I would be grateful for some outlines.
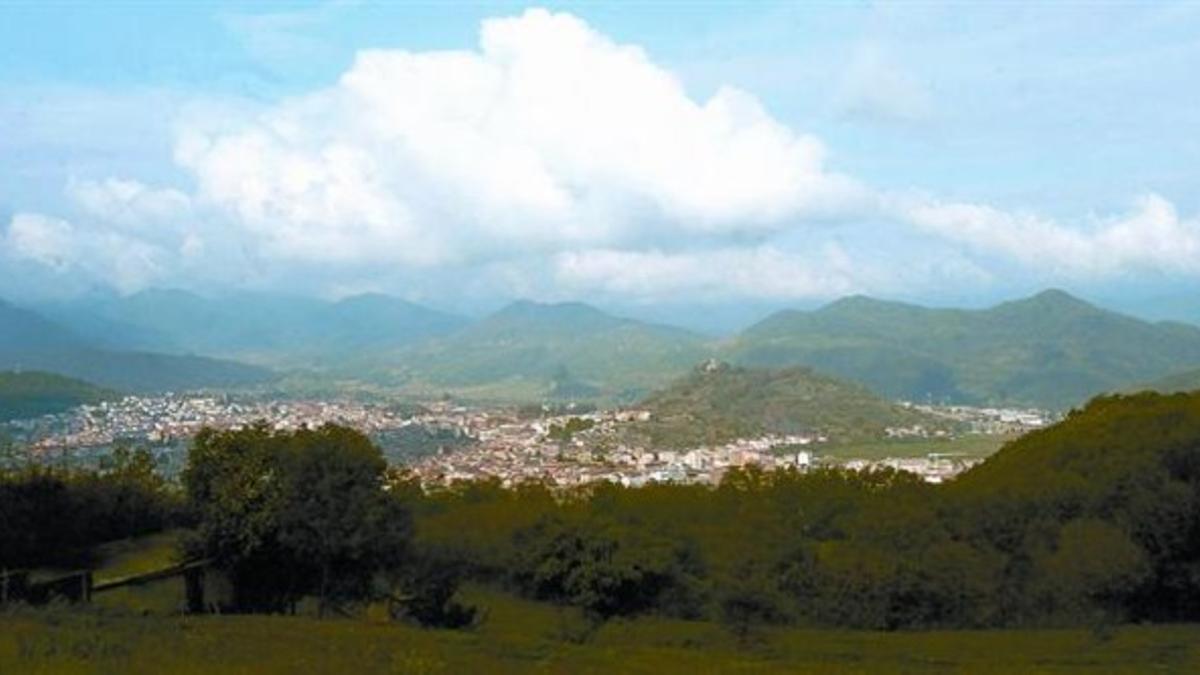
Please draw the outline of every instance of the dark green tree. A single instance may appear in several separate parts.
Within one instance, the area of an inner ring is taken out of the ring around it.
[[[305,595],[316,595],[322,615],[338,602],[368,598],[375,575],[400,564],[408,552],[411,535],[410,515],[403,502],[385,490],[386,466],[378,449],[362,433],[332,425],[292,432],[274,432],[262,424],[240,430],[220,432],[204,430],[195,438],[183,478],[198,524],[195,538],[188,544],[191,554],[210,557],[231,575],[239,609],[284,611]]]

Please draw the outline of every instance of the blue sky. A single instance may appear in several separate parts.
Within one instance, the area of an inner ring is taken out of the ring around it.
[[[376,289],[451,307],[481,306],[518,296],[592,299],[611,306],[675,308],[810,305],[853,291],[937,303],[981,304],[1051,285],[1134,308],[1146,299],[1189,297],[1200,283],[1200,3],[576,3],[553,3],[540,12],[518,3],[45,3],[0,3],[0,292],[16,298],[173,285],[207,291],[244,287],[332,295]]]

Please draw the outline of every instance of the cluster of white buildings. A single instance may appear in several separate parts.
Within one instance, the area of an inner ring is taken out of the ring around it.
[[[163,443],[193,437],[201,428],[234,429],[262,420],[278,430],[293,430],[301,427],[335,423],[353,427],[365,432],[398,427],[413,423],[414,419],[389,407],[364,404],[348,401],[312,401],[236,400],[200,395],[168,395],[152,397],[129,396],[119,400],[79,406],[68,412],[14,423],[27,437],[35,453],[62,449],[105,446],[123,440]]]
[[[508,485],[534,480],[565,486],[606,480],[633,487],[655,482],[717,484],[729,469],[753,465],[767,471],[792,468],[803,471],[818,463],[813,450],[830,441],[825,435],[772,434],[715,445],[680,450],[629,446],[623,443],[627,436],[616,431],[624,424],[648,421],[650,413],[639,409],[574,416],[591,424],[568,440],[550,438],[552,427],[562,428],[571,417],[559,417],[529,421],[510,417],[484,415],[472,433],[479,443],[459,451],[427,457],[412,468],[424,482],[434,484],[496,477]],[[1044,411],[990,408],[907,405],[956,423],[961,433],[991,435],[1018,434],[1047,425],[1053,418]],[[917,457],[891,457],[884,459],[837,459],[821,457],[820,464],[858,470],[887,467],[916,474],[929,483],[945,482],[980,462],[980,458],[940,453]],[[951,431],[917,426],[887,429],[887,438],[951,438]]]
[[[1057,421],[1057,416],[1047,411],[1029,408],[1014,408],[980,407],[956,405],[927,405],[908,403],[901,403],[907,407],[955,422],[965,427],[970,433],[992,435],[1019,434],[1047,426]]]
[[[980,458],[966,457],[935,453],[931,453],[924,457],[895,457],[878,460],[853,459],[842,462],[840,466],[852,470],[862,470],[888,468],[915,474],[930,483],[942,483],[969,469],[982,461]]]
[[[805,447],[828,440],[823,436],[771,435],[734,441],[717,446],[686,449],[650,449],[625,445],[618,430],[622,425],[649,420],[649,413],[641,410],[624,410],[525,421],[511,418],[496,418],[493,424],[476,432],[477,444],[459,451],[427,457],[413,466],[414,471],[427,484],[442,484],[463,480],[497,478],[507,485],[533,480],[564,486],[606,481],[635,486],[652,482],[717,483],[729,468],[752,465],[768,469],[791,467],[806,469],[813,462],[813,453]],[[564,427],[570,419],[585,420],[592,426],[567,440],[551,438],[551,429]]]

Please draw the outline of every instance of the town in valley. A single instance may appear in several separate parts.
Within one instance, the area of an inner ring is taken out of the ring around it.
[[[364,402],[349,398],[293,399],[203,393],[127,396],[115,400],[77,406],[65,412],[0,425],[10,462],[97,464],[118,444],[150,448],[167,474],[182,468],[190,439],[203,428],[236,429],[260,422],[278,431],[332,423],[352,427],[371,436],[391,462],[412,472],[425,485],[444,485],[459,481],[497,479],[507,486],[532,481],[565,487],[605,481],[631,486],[662,482],[716,485],[731,468],[753,466],[766,471],[836,466],[857,470],[887,467],[916,474],[930,482],[942,482],[977,464],[983,457],[954,452],[926,451],[931,445],[906,443],[915,440],[951,441],[957,438],[1011,438],[1055,421],[1051,412],[1033,409],[901,404],[947,421],[947,428],[889,427],[880,441],[894,443],[895,455],[855,456],[855,447],[817,428],[804,433],[770,434],[693,447],[653,447],[628,430],[651,419],[651,412],[637,408],[594,409],[587,405],[500,406],[490,407],[442,401],[416,403]]]

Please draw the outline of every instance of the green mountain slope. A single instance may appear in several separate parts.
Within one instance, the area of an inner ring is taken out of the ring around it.
[[[683,373],[709,352],[704,338],[684,330],[615,317],[582,303],[543,304],[521,300],[444,339],[396,354],[394,360],[410,378],[444,387],[465,388],[487,385],[498,391],[507,386],[542,396],[569,396],[578,393],[631,400]]]
[[[1178,323],[1149,323],[1095,307],[1063,292],[1054,290],[984,310],[934,309],[861,297],[845,298],[813,312],[787,311],[778,313],[744,331],[727,348],[726,357],[737,363],[758,366],[805,365],[865,384],[889,398],[949,400],[976,403],[1005,403],[1060,408],[1076,405],[1094,395],[1159,377],[1190,364],[1200,365],[1200,328]]]
[[[1161,485],[1179,480],[1192,490],[1196,487],[1200,431],[1200,392],[1166,395],[1146,392],[1098,397],[1057,424],[1022,436],[958,479],[952,488],[975,500],[991,500],[1010,514],[1021,509],[1040,518],[1072,513],[1075,518],[1094,512],[1109,516],[1124,509],[1143,510],[1141,519],[1124,520],[1163,530],[1159,544],[1169,539],[1189,541],[1174,513],[1153,510],[1154,501],[1165,497],[1176,511],[1194,510],[1195,497],[1179,491],[1182,485]]]
[[[114,397],[115,393],[78,380],[50,373],[36,372],[0,372],[0,421],[33,417],[61,412],[80,404],[96,402]]]
[[[1176,372],[1148,383],[1130,387],[1128,391],[1152,391],[1164,393],[1191,392],[1200,391],[1200,369],[1191,369],[1181,372]]]
[[[270,371],[234,362],[202,357],[167,355],[152,352],[122,351],[97,347],[63,327],[33,312],[0,302],[0,370],[39,370],[81,379],[104,387],[127,391],[155,391],[238,386],[268,381],[275,376]]]
[[[709,360],[665,389],[648,396],[640,405],[651,412],[651,420],[638,427],[655,446],[686,447],[772,433],[824,433],[836,442],[883,438],[885,428],[920,424],[931,428],[945,426],[940,420],[886,401],[860,385],[847,382],[800,367],[771,370],[737,367]]]

